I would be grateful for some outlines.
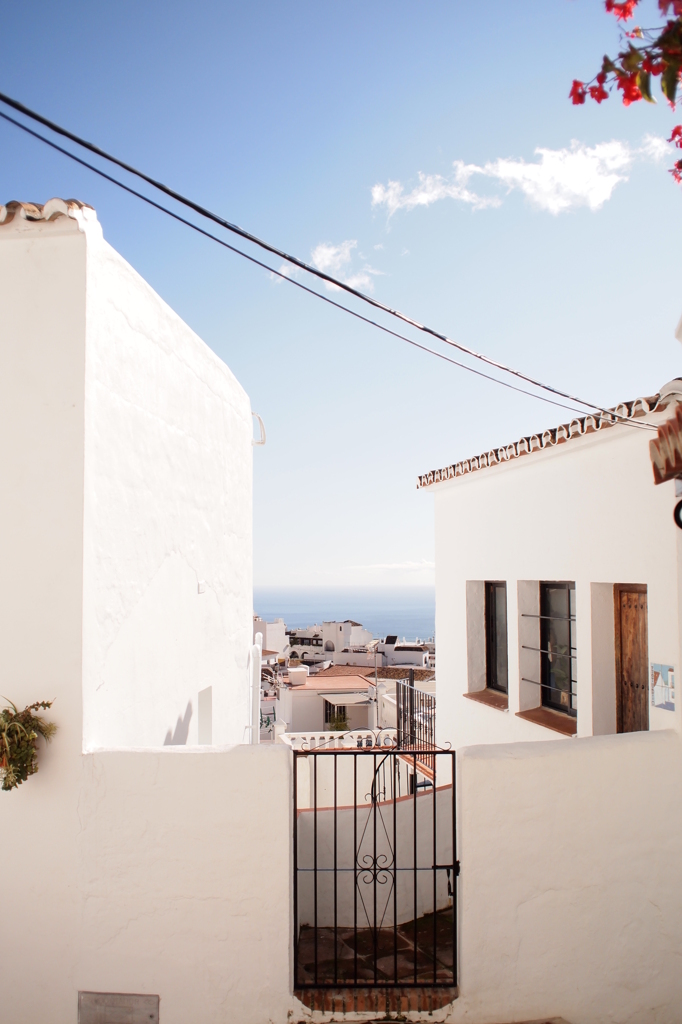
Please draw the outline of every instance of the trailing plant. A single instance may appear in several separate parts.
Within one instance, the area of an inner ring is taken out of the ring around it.
[[[21,713],[11,701],[0,711],[0,776],[2,780],[2,791],[8,791],[17,787],[31,775],[38,771],[37,742],[40,735],[48,742],[57,730],[56,724],[46,721],[34,712],[51,708],[53,701],[41,701],[28,705]]]
[[[628,106],[639,101],[655,102],[652,92],[652,79],[660,77],[661,92],[673,110],[678,102],[678,84],[682,78],[682,0],[658,0],[659,13],[666,18],[665,24],[650,28],[635,27],[622,33],[620,50],[614,58],[605,55],[599,72],[589,83],[574,79],[569,95],[574,105],[584,104],[588,95],[599,104],[608,98],[614,88],[621,91],[623,105]],[[614,15],[619,23],[634,19],[640,0],[605,0],[605,11]],[[682,150],[682,124],[673,128],[668,142]],[[669,170],[676,182],[682,183],[682,158]]]

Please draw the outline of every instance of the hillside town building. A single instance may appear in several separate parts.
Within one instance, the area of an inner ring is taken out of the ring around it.
[[[293,629],[288,632],[289,657],[314,663],[329,660],[330,656],[354,646],[366,645],[372,641],[374,635],[359,623],[349,620],[341,622],[330,621],[304,629]]]
[[[269,623],[255,614],[253,620],[253,640],[255,644],[256,634],[260,633],[263,640],[263,650],[279,656],[283,655],[288,645],[288,638],[286,632],[286,627],[283,619],[279,618]]]

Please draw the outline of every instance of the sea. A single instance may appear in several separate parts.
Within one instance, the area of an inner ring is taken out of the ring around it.
[[[303,628],[327,621],[342,621],[350,619],[360,623],[376,637],[395,635],[408,641],[425,640],[433,637],[435,630],[435,589],[431,587],[414,586],[410,587],[254,587],[254,613],[267,621],[282,617],[288,628]]]

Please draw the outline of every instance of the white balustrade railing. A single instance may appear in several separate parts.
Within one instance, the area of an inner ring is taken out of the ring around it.
[[[322,731],[296,732],[284,732],[276,736],[276,741],[287,744],[296,750],[329,749],[377,748],[390,749],[396,745],[397,739],[397,729],[389,728],[378,730],[357,730],[340,732]]]

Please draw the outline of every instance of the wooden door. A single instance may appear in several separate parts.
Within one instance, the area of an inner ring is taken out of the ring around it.
[[[634,585],[616,584],[614,590],[617,731],[621,733],[648,730],[648,637],[647,614],[647,585]]]

